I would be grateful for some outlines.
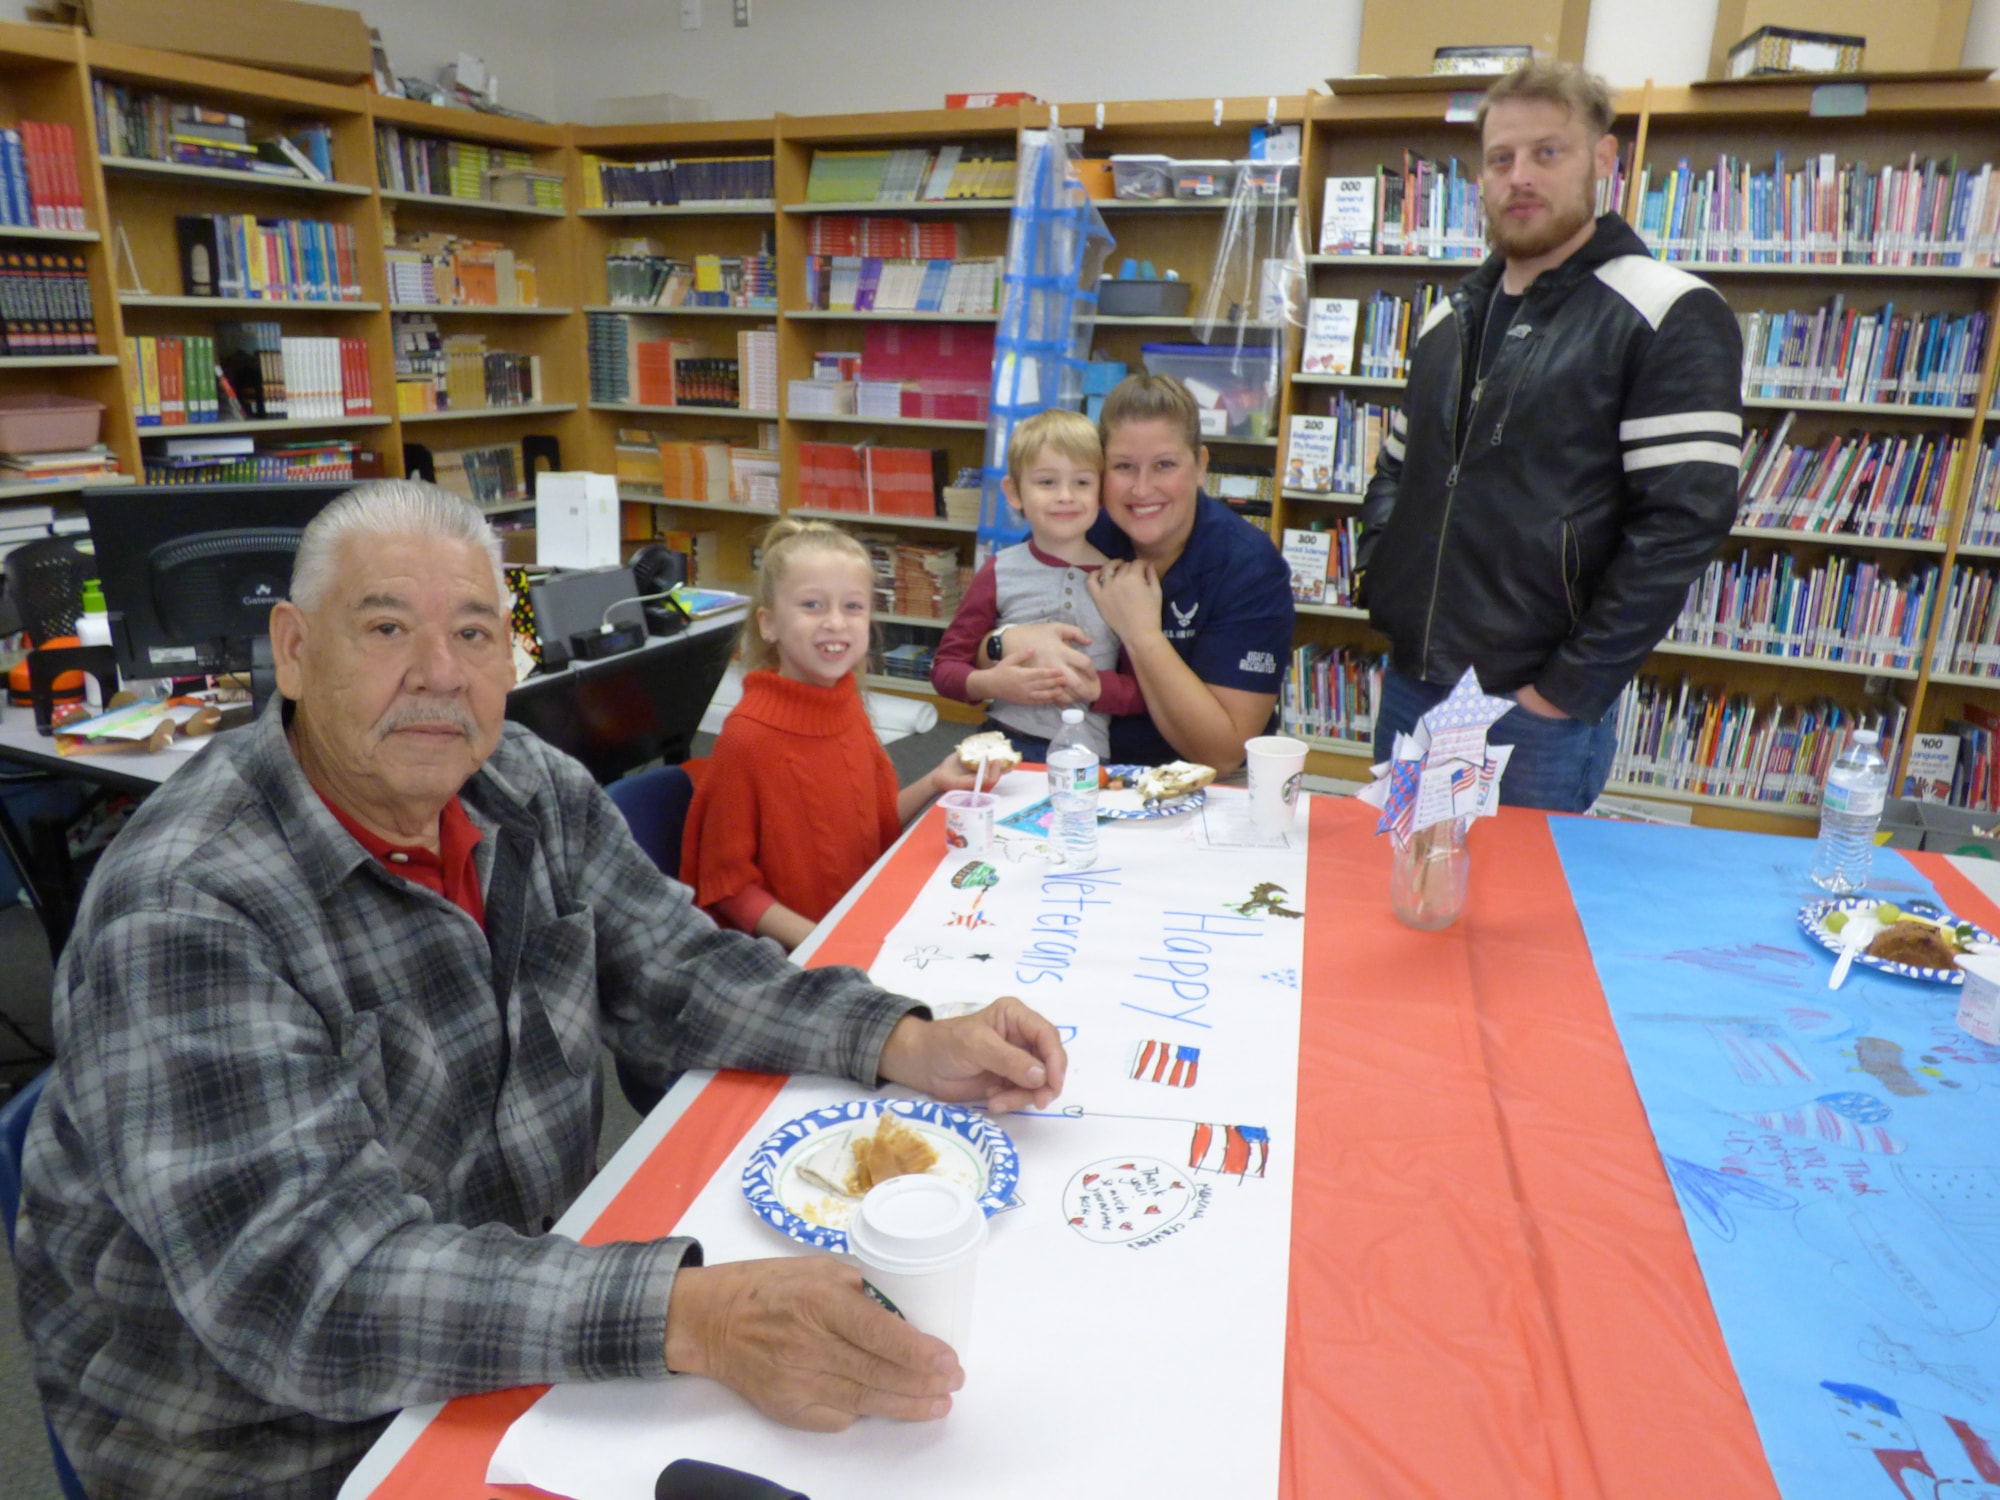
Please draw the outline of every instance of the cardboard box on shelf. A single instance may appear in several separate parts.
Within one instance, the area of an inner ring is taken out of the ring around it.
[[[93,36],[106,40],[188,54],[342,83],[357,83],[373,76],[370,32],[359,11],[297,0],[70,0],[58,8],[77,13]]]
[[[1436,49],[1447,46],[1528,45],[1541,55],[1582,62],[1590,8],[1589,0],[1364,0],[1358,73],[1402,77],[1431,75]]]
[[[1931,71],[1958,68],[1964,51],[1972,0],[1907,0],[1889,8],[1874,0],[1720,0],[1707,75],[1715,80],[1729,77],[1729,50],[1753,32],[1768,26],[1865,36],[1866,43],[1865,69],[1870,72]]]
[[[1865,36],[1796,31],[1780,27],[1762,27],[1735,45],[1730,51],[1729,74],[1736,78],[1797,74],[1859,73],[1862,69],[1866,52]]]

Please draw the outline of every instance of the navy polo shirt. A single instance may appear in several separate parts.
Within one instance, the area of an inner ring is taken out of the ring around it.
[[[1197,497],[1195,520],[1186,548],[1162,580],[1164,635],[1203,683],[1250,692],[1278,693],[1290,658],[1295,621],[1288,567],[1266,534],[1202,491]],[[1109,727],[1112,762],[1152,765],[1180,758],[1146,715],[1114,716]],[[1130,559],[1135,553],[1131,542],[1104,513],[1089,532],[1089,540],[1110,558]]]

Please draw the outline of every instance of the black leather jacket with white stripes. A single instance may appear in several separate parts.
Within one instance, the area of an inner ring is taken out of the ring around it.
[[[1448,684],[1473,665],[1488,691],[1507,692],[1531,683],[1565,713],[1593,722],[1604,715],[1679,614],[1689,586],[1727,536],[1735,513],[1741,445],[1741,337],[1733,312],[1706,282],[1653,259],[1623,219],[1607,213],[1586,246],[1532,283],[1461,424],[1461,383],[1473,330],[1481,326],[1504,265],[1494,254],[1436,309],[1417,337],[1404,406],[1392,421],[1364,502],[1358,558],[1371,621],[1391,642],[1393,663],[1407,676]]]

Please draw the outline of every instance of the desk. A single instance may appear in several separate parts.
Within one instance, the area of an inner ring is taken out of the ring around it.
[[[698,620],[677,636],[653,638],[637,650],[596,662],[581,662],[518,682],[508,695],[507,716],[583,763],[604,784],[654,759],[679,762],[687,757],[689,742],[727,667],[746,609],[739,607]],[[166,751],[67,756],[58,751],[53,738],[38,734],[30,708],[9,706],[0,711],[0,761],[66,776],[135,796],[147,795],[201,753],[211,738],[178,742]],[[59,953],[73,922],[81,888],[63,850],[47,849],[34,859],[28,842],[0,806],[0,845],[7,846]]]
[[[1411,933],[1387,916],[1388,844],[1373,835],[1374,813],[1348,801],[1317,805],[1309,858],[1280,1496],[1438,1496],[1772,1500],[1778,1493],[1616,1033],[1546,815],[1510,810],[1475,832],[1468,915],[1443,934]],[[730,1172],[771,1096],[770,1080],[727,1074],[684,1078],[560,1225],[566,1233],[622,1222],[629,1235],[636,1192],[655,1234],[674,1224],[714,1171]],[[402,1417],[342,1492],[345,1500],[485,1496],[484,1467],[502,1432],[538,1393],[501,1392]],[[937,860],[934,811],[823,926],[820,956],[867,964]],[[1994,924],[1995,868],[1919,855],[1913,861],[1971,920]],[[1801,841],[1698,830],[1631,830],[1623,837],[1737,838],[1796,863]]]

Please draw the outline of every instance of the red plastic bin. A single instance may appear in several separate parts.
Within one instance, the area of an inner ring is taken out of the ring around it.
[[[0,398],[0,452],[25,453],[86,449],[98,442],[104,405],[97,401],[52,394],[33,394]]]

